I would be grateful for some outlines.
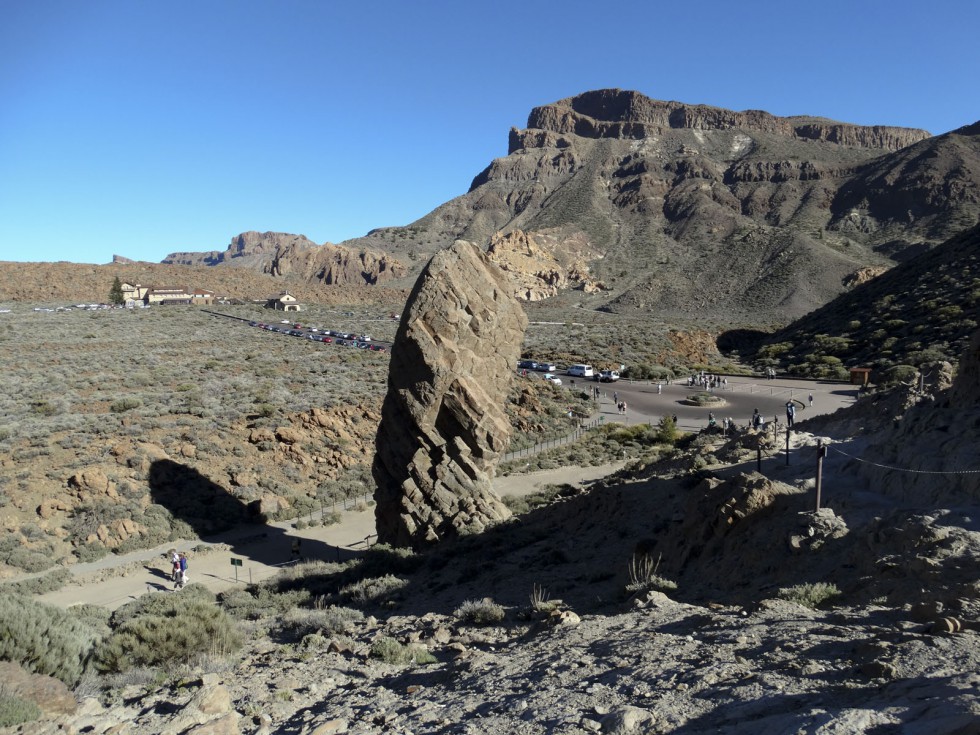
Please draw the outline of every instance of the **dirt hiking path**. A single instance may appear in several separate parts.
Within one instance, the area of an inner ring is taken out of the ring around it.
[[[39,596],[42,601],[64,608],[81,604],[96,604],[113,610],[147,592],[173,590],[167,553],[171,549],[188,552],[188,581],[203,584],[215,593],[267,579],[292,562],[293,540],[301,541],[301,554],[304,558],[334,561],[352,558],[374,542],[375,522],[373,507],[360,506],[352,510],[342,511],[340,523],[325,527],[315,526],[299,530],[293,527],[294,521],[240,527],[220,536],[206,540],[179,541],[120,556],[110,555],[94,562],[74,565],[70,568],[76,579],[61,589]],[[499,495],[527,495],[537,491],[545,484],[571,484],[579,487],[621,469],[623,461],[593,467],[568,467],[496,478],[494,484]],[[232,559],[241,560],[241,566],[232,566]]]

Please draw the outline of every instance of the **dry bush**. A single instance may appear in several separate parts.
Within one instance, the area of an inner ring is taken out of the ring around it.
[[[92,652],[99,640],[99,633],[91,626],[64,611],[21,595],[5,594],[0,596],[0,659],[18,663],[31,672],[53,676],[73,687],[86,670]]]

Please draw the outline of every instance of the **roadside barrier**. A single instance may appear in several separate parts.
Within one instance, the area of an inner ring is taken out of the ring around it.
[[[515,450],[507,453],[501,458],[501,462],[511,461],[515,459],[531,457],[543,451],[575,442],[589,432],[595,429],[603,423],[603,419],[595,416],[582,422],[576,429],[569,433],[550,437],[543,440],[534,445]]]

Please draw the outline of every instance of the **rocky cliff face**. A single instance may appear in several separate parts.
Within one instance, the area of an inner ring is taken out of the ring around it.
[[[655,100],[624,90],[597,90],[533,109],[524,130],[511,130],[507,156],[495,160],[475,178],[469,191],[408,226],[375,231],[362,244],[392,252],[426,253],[460,238],[482,243],[504,243],[509,236],[556,243],[548,252],[560,261],[564,251],[585,248],[595,254],[585,263],[591,278],[607,287],[584,300],[575,279],[562,280],[537,257],[523,257],[525,298],[557,297],[573,304],[628,313],[650,312],[784,322],[813,310],[844,291],[844,282],[863,268],[887,268],[975,223],[980,212],[980,141],[975,126],[934,138],[924,131],[885,126],[860,126],[814,117],[778,117],[763,111],[731,111],[707,106]],[[512,273],[518,273],[520,258],[499,261]]]
[[[497,462],[509,443],[510,428],[503,409],[528,320],[511,294],[512,285],[474,244],[460,241],[431,259],[411,294],[393,346],[386,394],[377,438],[373,474],[378,486],[375,494],[378,541],[398,546],[420,546],[465,532],[478,531],[511,514],[493,492],[491,481]]]
[[[248,231],[233,237],[225,251],[172,253],[162,260],[163,264],[216,266],[223,264],[246,268],[260,272],[269,272],[269,267],[277,252],[284,249],[294,251],[305,251],[318,246],[303,235],[294,235],[285,233]]]
[[[341,246],[325,244],[313,249],[288,245],[277,249],[266,272],[279,277],[295,277],[307,282],[313,282],[325,285],[376,285],[404,275],[406,269],[399,262],[389,255],[366,250],[357,251]]]
[[[560,134],[571,134],[579,137],[644,139],[660,135],[671,129],[726,130],[735,129],[773,134],[792,139],[823,141],[845,145],[895,151],[928,138],[928,131],[885,126],[862,126],[809,117],[792,117],[782,118],[757,110],[739,112],[703,105],[690,105],[678,102],[654,100],[632,91],[606,89],[593,91],[533,109],[528,120],[528,128]],[[526,139],[518,132],[511,138],[512,152],[525,146]]]
[[[583,240],[576,243],[566,240],[562,241],[543,233],[532,235],[518,230],[505,235],[501,234],[492,238],[487,250],[487,257],[511,278],[515,298],[526,301],[537,301],[557,295],[561,290],[572,287],[579,287],[590,292],[602,289],[603,285],[591,277],[588,262],[599,256]]]
[[[404,274],[405,268],[392,256],[362,248],[357,250],[327,243],[319,246],[302,235],[270,232],[261,233],[250,231],[234,237],[226,250],[200,253],[173,253],[162,262],[168,264],[218,266],[223,265],[233,266],[305,283],[323,285],[375,285],[387,282]]]

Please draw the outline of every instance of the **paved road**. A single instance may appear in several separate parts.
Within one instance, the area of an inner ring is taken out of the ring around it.
[[[781,424],[786,422],[786,401],[796,400],[796,421],[832,412],[843,406],[851,405],[857,397],[856,388],[845,384],[791,379],[730,378],[726,388],[715,390],[714,394],[724,399],[725,404],[717,407],[704,407],[689,405],[684,401],[688,396],[703,391],[698,387],[688,386],[686,380],[658,387],[657,383],[620,381],[610,384],[562,376],[563,383],[571,388],[599,388],[601,392],[599,403],[600,414],[605,421],[621,421],[627,423],[657,422],[665,415],[677,415],[679,428],[690,431],[698,431],[708,425],[708,412],[713,412],[718,423],[729,416],[739,425],[747,425],[756,407],[769,422],[777,417]],[[619,400],[627,403],[626,416],[619,415],[614,402],[614,393]],[[808,398],[812,394],[815,399],[811,407]]]

